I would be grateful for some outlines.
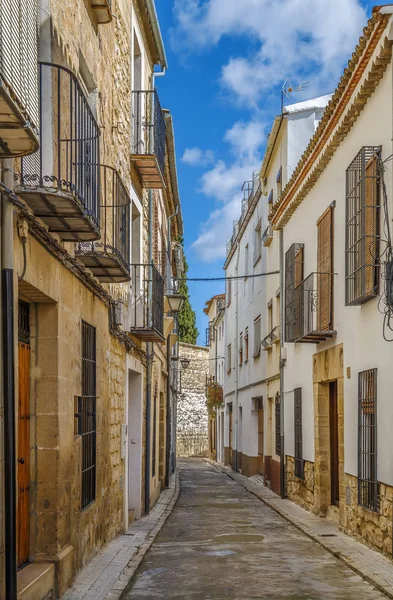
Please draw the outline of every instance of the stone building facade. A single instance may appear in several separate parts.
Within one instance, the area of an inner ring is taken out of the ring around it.
[[[13,327],[15,344],[8,354],[15,366],[14,393],[3,389],[0,402],[1,447],[0,460],[1,477],[15,467],[3,451],[3,439],[9,440],[10,428],[4,429],[3,416],[12,409],[15,415],[16,508],[16,561],[5,555],[5,536],[9,534],[9,497],[0,485],[0,600],[9,600],[16,570],[10,575],[10,563],[18,567],[17,586],[26,598],[60,598],[70,586],[78,570],[85,566],[101,547],[154,505],[170,474],[166,458],[168,355],[174,320],[165,315],[164,294],[176,274],[173,257],[178,237],[183,234],[174,149],[174,133],[171,113],[162,111],[154,88],[153,67],[166,68],[166,59],[153,2],[141,0],[96,3],[89,0],[28,0],[33,11],[20,17],[26,20],[36,15],[39,28],[28,40],[35,39],[36,57],[27,73],[38,81],[29,115],[38,114],[34,128],[31,118],[7,139],[9,128],[3,129],[4,111],[0,109],[2,220],[9,228],[2,227],[2,270],[10,275],[7,286],[12,291],[2,308]],[[160,128],[160,150],[142,137],[142,120],[151,119],[153,128]],[[156,254],[155,230],[160,235],[160,255]],[[8,90],[0,84],[0,106]],[[0,53],[7,51],[0,41]],[[20,22],[22,32],[28,24]]]
[[[206,379],[209,372],[209,349],[201,346],[196,346],[180,342],[179,347],[178,383],[177,406],[177,455],[181,457],[198,456],[208,456],[209,451],[208,436],[208,412],[206,402]],[[183,358],[189,360],[189,364],[186,369],[182,365]]]

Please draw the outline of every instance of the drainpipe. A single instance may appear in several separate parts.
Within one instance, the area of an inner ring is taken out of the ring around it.
[[[165,485],[168,489],[170,481],[170,467],[171,437],[171,378],[172,372],[170,342],[170,333],[167,339],[167,371],[168,375],[167,380],[167,387],[166,410],[166,437],[165,460]]]
[[[238,315],[239,311],[238,307],[239,303],[239,289],[238,268],[240,252],[239,246],[237,250],[237,255],[235,271],[236,279],[236,291],[235,314],[235,354],[234,358],[235,362],[235,444],[236,448],[235,457],[234,471],[237,472],[238,470],[238,438],[239,440],[238,431],[238,405],[239,393],[238,389],[239,385],[239,364],[238,360],[239,342],[239,330]]]
[[[13,272],[13,206],[5,194],[3,193],[1,211],[1,265],[2,269],[1,286],[2,317],[3,389],[4,413],[4,478],[6,483],[4,487],[5,515],[5,546],[6,596],[7,600],[17,600],[16,529],[16,446],[15,423],[15,395],[14,372],[14,305]],[[12,159],[5,159],[2,165],[2,180],[7,188],[13,189],[13,166]]]
[[[280,282],[280,328],[281,332],[280,339],[280,490],[281,498],[286,498],[285,453],[284,445],[285,441],[284,430],[284,384],[285,364],[286,362],[284,349],[285,337],[285,326],[284,303],[284,252],[283,229],[279,229],[279,248]]]

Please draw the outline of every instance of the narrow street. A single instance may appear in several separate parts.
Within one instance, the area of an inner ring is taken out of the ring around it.
[[[246,600],[250,599],[335,600],[378,600],[385,597],[321,547],[307,537],[235,482],[202,460],[191,459],[179,461],[181,492],[177,505],[143,562],[131,590],[125,596],[126,600],[155,599],[227,599]]]

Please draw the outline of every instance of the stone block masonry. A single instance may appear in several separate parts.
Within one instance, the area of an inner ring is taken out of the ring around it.
[[[181,390],[177,398],[177,454],[182,457],[199,456],[208,456],[209,451],[208,442],[208,412],[206,402],[206,378],[209,372],[209,349],[204,347],[181,343],[179,347],[179,357],[189,359],[190,363],[187,369],[183,369],[180,362],[178,367],[181,371]]]

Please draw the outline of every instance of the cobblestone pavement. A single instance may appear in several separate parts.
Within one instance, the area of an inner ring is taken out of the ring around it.
[[[123,597],[128,600],[169,600],[173,599],[192,600],[222,599],[307,600],[379,600],[387,598],[331,554],[224,473],[201,459],[179,461],[181,484],[181,493],[176,506],[142,563],[131,588]]]

